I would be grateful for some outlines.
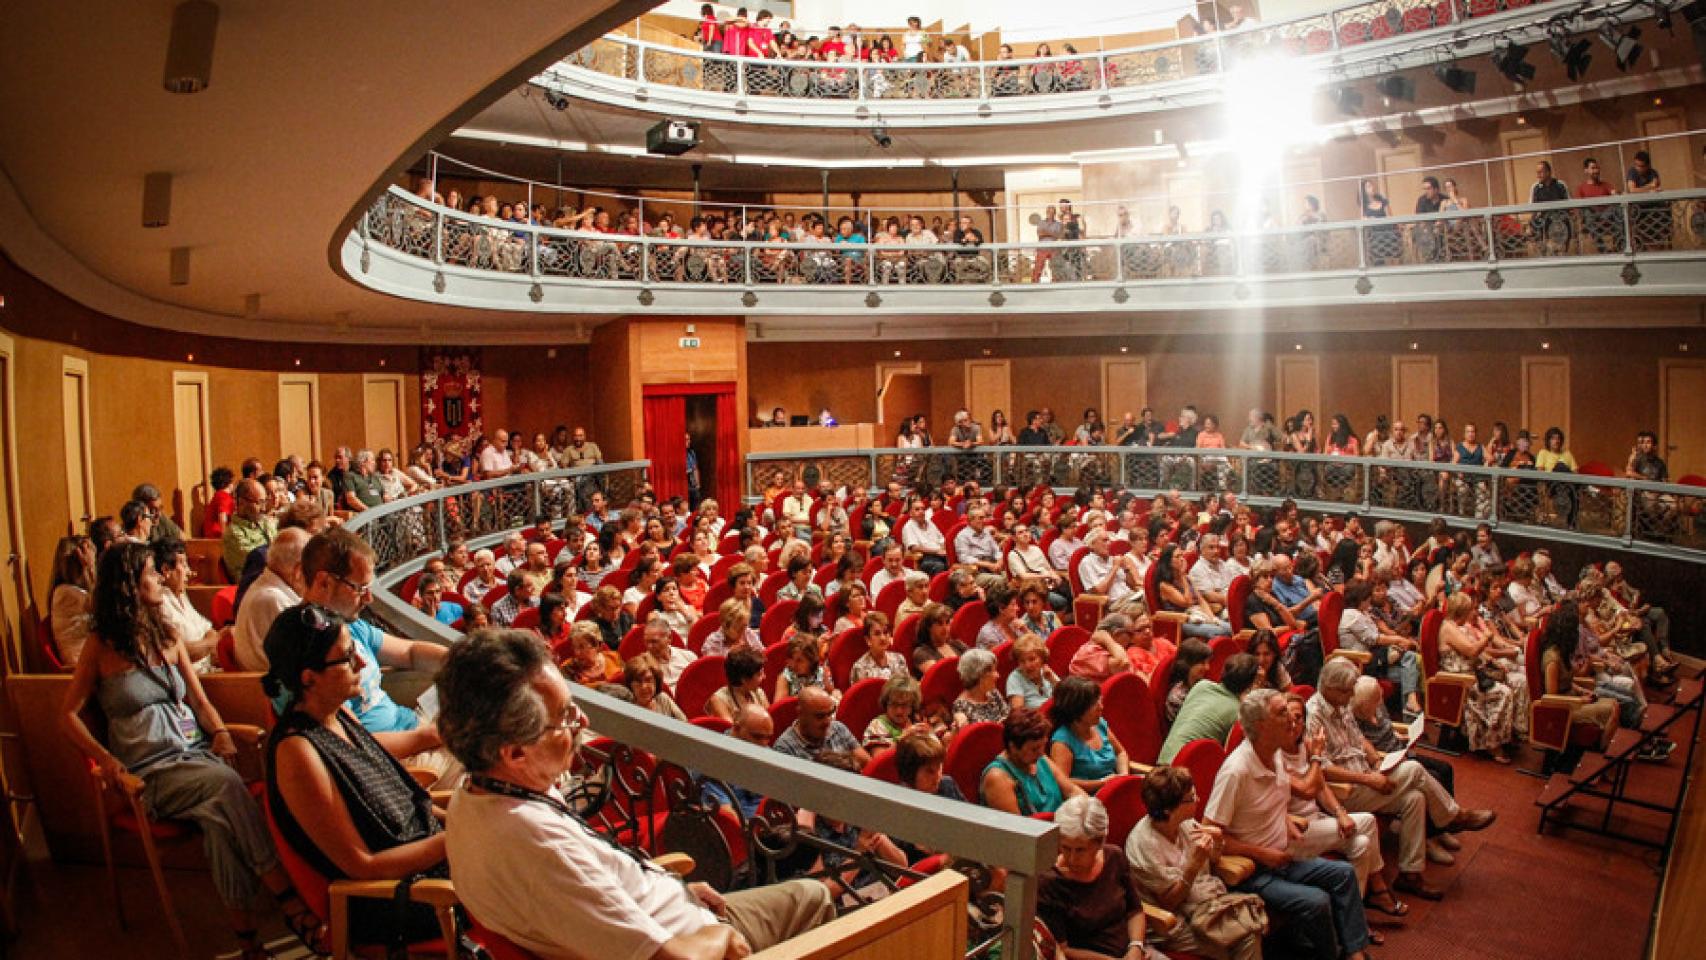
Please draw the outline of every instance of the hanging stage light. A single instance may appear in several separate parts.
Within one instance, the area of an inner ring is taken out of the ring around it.
[[[1436,78],[1449,89],[1455,92],[1465,94],[1473,94],[1476,89],[1477,76],[1475,72],[1463,69],[1453,64],[1444,63],[1436,65],[1434,70]]]
[[[1526,62],[1528,47],[1505,40],[1497,47],[1491,56],[1491,61],[1495,68],[1508,80],[1514,83],[1523,84],[1532,81],[1536,74],[1536,67]]]
[[[1573,82],[1580,81],[1586,74],[1592,61],[1590,50],[1591,42],[1585,38],[1572,38],[1561,28],[1554,31],[1548,42],[1551,50],[1565,68],[1569,79]]]
[[[1608,23],[1601,26],[1599,37],[1614,53],[1616,63],[1620,71],[1626,72],[1642,52],[1643,48],[1639,41],[1641,31],[1639,26],[1630,26],[1621,35],[1612,24]]]

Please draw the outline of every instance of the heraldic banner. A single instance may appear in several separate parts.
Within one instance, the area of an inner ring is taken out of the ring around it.
[[[422,348],[421,367],[422,425],[425,442],[454,456],[466,455],[470,442],[484,432],[481,393],[481,373],[482,355],[480,349]]]

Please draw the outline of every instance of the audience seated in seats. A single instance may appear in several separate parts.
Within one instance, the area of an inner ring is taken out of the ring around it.
[[[288,504],[276,517],[276,530],[274,541],[286,530],[295,529],[306,530],[310,537],[323,532],[334,524],[334,518],[322,511],[317,504],[304,500]],[[240,611],[249,590],[253,584],[266,570],[272,544],[266,543],[252,549],[246,558],[238,584],[233,607]]]
[[[209,480],[210,497],[203,516],[202,537],[212,539],[222,539],[225,528],[236,513],[235,483],[238,476],[227,467],[221,466],[211,472]]]
[[[1180,750],[1192,740],[1207,739],[1224,744],[1237,720],[1240,700],[1251,687],[1258,668],[1256,658],[1246,653],[1232,655],[1226,662],[1219,681],[1203,679],[1194,684],[1186,696],[1158,755],[1158,763],[1169,764]]]
[[[214,668],[213,655],[221,634],[192,604],[187,589],[191,573],[184,543],[178,540],[157,540],[150,542],[154,550],[156,569],[162,581],[163,599],[160,609],[161,620],[172,636],[183,644],[197,672],[208,673]]]
[[[75,669],[91,627],[92,619],[91,597],[96,581],[96,553],[93,541],[85,536],[78,535],[61,538],[56,548],[49,594],[50,630],[57,653],[66,669]]]
[[[842,601],[843,614],[835,621],[831,632],[837,634],[862,627],[870,611],[870,595],[863,585],[854,580],[844,591],[839,591]],[[852,557],[843,560],[844,571],[853,572]],[[837,581],[831,581],[830,587],[837,587]],[[831,597],[836,596],[838,591],[830,590]]]
[[[591,604],[592,615],[584,622],[592,624],[599,632],[601,642],[610,652],[619,649],[623,637],[634,624],[633,616],[623,605],[621,593],[614,586],[602,585],[594,592]]]
[[[967,510],[965,514],[965,526],[955,537],[954,547],[957,564],[971,565],[980,588],[987,592],[998,586],[1006,587],[1006,579],[1003,569],[1001,548],[988,524],[989,515],[986,507],[980,504]]]
[[[60,723],[72,743],[93,763],[95,774],[107,788],[138,792],[151,819],[191,819],[201,830],[216,890],[229,915],[244,960],[271,956],[259,940],[253,907],[262,886],[278,898],[291,931],[318,953],[330,946],[325,926],[299,898],[279,863],[260,808],[233,767],[238,745],[203,690],[183,644],[171,635],[159,617],[164,591],[149,547],[139,543],[114,544],[100,559],[93,599],[93,626],[65,697]],[[86,726],[83,713],[93,699],[106,725],[104,743]]]
[[[1197,807],[1197,791],[1188,768],[1161,765],[1145,775],[1141,794],[1146,813],[1127,837],[1124,852],[1141,893],[1158,906],[1174,913],[1179,920],[1156,939],[1169,952],[1187,953],[1213,960],[1258,960],[1262,955],[1262,938],[1267,926],[1266,908],[1255,894],[1231,893],[1212,868],[1223,850],[1223,835],[1218,828],[1201,824],[1192,815]]]
[[[869,589],[872,595],[880,597],[884,588],[891,582],[906,582],[909,571],[904,565],[904,549],[898,544],[891,543],[881,554],[882,566],[871,575]]]
[[[984,603],[986,598],[983,589],[979,584],[976,577],[964,568],[956,568],[948,573],[948,591],[943,603],[952,611],[956,612],[963,606],[969,603]]]
[[[626,661],[623,667],[622,681],[632,696],[634,704],[675,720],[684,721],[688,719],[667,691],[664,681],[662,668],[656,659],[646,652]]]
[[[579,820],[554,785],[572,764],[584,718],[541,641],[525,632],[496,630],[470,636],[455,647],[438,679],[443,705],[441,717],[452,749],[471,773],[452,799],[446,845],[460,900],[481,923],[523,948],[544,956],[651,957],[728,957],[765,949],[826,922],[835,915],[827,889],[815,880],[797,880],[723,895],[703,883],[687,884],[610,843]]]
[[[673,689],[683,670],[698,657],[686,648],[674,645],[672,634],[665,616],[655,611],[647,620],[643,633],[647,652],[657,663],[662,672],[663,685],[665,689]],[[686,632],[679,634],[685,639]]]
[[[1404,744],[1385,710],[1382,692],[1378,681],[1371,677],[1358,677],[1351,704],[1360,732],[1376,750],[1384,754],[1400,749]],[[1462,847],[1454,833],[1435,825],[1430,817],[1427,825],[1429,861],[1447,866],[1455,862],[1454,852]],[[1455,797],[1453,768],[1448,760],[1418,751],[1409,758],[1422,766],[1428,777],[1435,781],[1445,794]]]
[[[1104,716],[1101,689],[1095,682],[1075,676],[1064,679],[1055,691],[1047,716],[1055,728],[1050,739],[1049,756],[1055,768],[1074,784],[1086,792],[1094,792],[1116,777],[1130,773],[1130,762],[1125,748],[1112,733]]]
[[[957,670],[963,689],[951,706],[952,728],[956,732],[968,725],[980,722],[1001,722],[1010,715],[1009,702],[999,689],[999,670],[994,654],[980,648],[971,648],[959,655]]]
[[[892,650],[893,636],[886,616],[879,612],[872,612],[866,616],[864,628],[867,651],[853,663],[851,671],[851,683],[872,678],[888,679],[910,676],[904,656]]]
[[[1133,617],[1124,613],[1110,613],[1098,623],[1087,641],[1077,649],[1070,663],[1069,674],[1100,682],[1117,674],[1127,672],[1131,666],[1125,643],[1132,638],[1135,631]]]
[[[1099,530],[1091,533],[1086,543],[1090,551],[1079,561],[1078,580],[1085,594],[1108,597],[1107,609],[1111,612],[1132,613],[1147,613],[1148,609],[1143,592],[1143,574],[1137,558],[1131,552],[1118,556],[1111,555],[1108,534]]]
[[[704,706],[708,715],[732,722],[742,708],[752,705],[768,711],[771,702],[763,689],[765,654],[748,646],[740,646],[724,656],[724,672],[727,684],[713,693]]]
[[[738,811],[739,817],[748,819],[757,816],[765,798],[761,795],[740,786],[713,779],[701,778],[701,795],[706,803],[719,808],[732,815]],[[756,705],[748,705],[738,711],[726,735],[758,747],[769,749],[774,741],[774,720],[766,709]]]
[[[299,604],[276,617],[264,641],[270,667],[262,682],[270,696],[282,696],[287,704],[267,743],[267,801],[276,830],[297,856],[328,880],[397,880],[418,876],[448,877],[444,838],[428,792],[411,777],[387,746],[409,749],[409,741],[393,733],[373,735],[350,713],[346,702],[360,693],[363,657],[341,617],[314,604]],[[387,899],[353,898],[348,923],[350,942],[357,944],[416,942],[440,936],[436,915],[428,904],[410,903],[401,910]]]
[[[798,759],[811,760],[824,752],[849,754],[861,770],[871,757],[852,732],[839,720],[835,718],[836,700],[822,688],[807,686],[799,694],[799,713],[794,723],[776,738],[773,749]]]
[[[1177,656],[1177,649],[1171,640],[1154,636],[1151,619],[1146,615],[1140,614],[1132,618],[1129,632],[1122,635],[1116,634],[1116,640],[1128,642],[1125,648],[1131,671],[1150,683],[1155,669],[1163,659]]]
[[[496,558],[491,550],[483,548],[474,552],[472,559],[475,575],[461,586],[461,594],[472,603],[480,603],[491,590],[504,584],[503,575],[498,572]]]
[[[1006,679],[1005,688],[1010,710],[1025,708],[1039,711],[1054,693],[1060,680],[1048,663],[1048,650],[1044,641],[1035,634],[1023,634],[1013,643],[1012,652],[1014,668]]]
[[[913,654],[913,672],[920,677],[936,660],[960,656],[967,651],[965,646],[951,636],[950,627],[952,612],[943,604],[927,603],[921,612]]]
[[[1027,524],[1020,524],[1013,528],[1011,548],[1006,557],[1008,575],[1023,585],[1022,598],[1035,589],[1050,610],[1063,611],[1069,605],[1068,588],[1059,573],[1035,539],[1033,528]]]
[[[1276,635],[1270,630],[1259,630],[1251,635],[1244,651],[1257,659],[1257,673],[1251,688],[1266,688],[1287,691],[1293,685],[1281,661],[1281,653]]]
[[[1003,582],[988,588],[984,602],[989,618],[976,634],[976,647],[987,650],[993,650],[1003,644],[1015,641],[1027,631],[1020,617],[1018,594]]]
[[[443,662],[446,648],[436,643],[409,640],[387,634],[359,616],[372,597],[376,556],[371,547],[354,534],[339,527],[315,537],[305,546],[302,559],[303,599],[329,609],[347,621],[349,633],[356,642],[362,659],[360,693],[349,701],[350,710],[370,732],[409,734],[412,741],[394,748],[399,755],[408,757],[408,765],[432,771],[447,785],[462,773],[449,755],[442,751],[436,726],[414,711],[397,704],[381,686],[382,666],[433,674]]]
[[[1288,817],[1291,799],[1290,777],[1279,757],[1290,738],[1291,722],[1282,693],[1262,688],[1244,693],[1237,711],[1246,737],[1221,766],[1203,814],[1207,824],[1223,831],[1226,853],[1254,859],[1257,870],[1235,889],[1260,895],[1270,915],[1284,920],[1290,948],[1284,955],[1325,960],[1367,960],[1370,938],[1354,867],[1349,863],[1318,858],[1296,859],[1288,851],[1296,832]]]
[[[1052,729],[1047,719],[1037,711],[1023,709],[1010,713],[1002,722],[1004,751],[988,765],[981,776],[979,791],[981,804],[995,809],[1024,816],[1054,812],[1066,798],[1084,795],[1082,790],[1056,768],[1046,754]]]
[[[1615,561],[1607,561],[1604,565],[1602,584],[1612,601],[1621,607],[1627,615],[1640,624],[1639,635],[1652,657],[1650,674],[1657,683],[1668,684],[1675,678],[1677,664],[1671,656],[1669,641],[1670,621],[1665,609],[1642,601],[1642,592],[1626,579],[1622,565]]]
[[[1054,863],[1038,877],[1037,914],[1068,957],[1158,960],[1164,956],[1147,944],[1147,922],[1141,889],[1122,849],[1107,843],[1109,815],[1100,800],[1080,793],[1063,802],[1055,813],[1060,843]]]
[[[909,517],[900,527],[900,544],[908,551],[920,553],[917,568],[930,577],[947,569],[947,559],[945,535],[931,520],[926,503],[921,499],[915,499],[911,505]]]
[[[732,597],[723,603],[718,612],[720,627],[708,636],[701,649],[701,656],[725,655],[733,650],[744,646],[753,650],[763,657],[764,647],[758,631],[752,628],[749,607],[737,597]]]
[[[1371,656],[1367,669],[1372,676],[1396,678],[1406,714],[1419,716],[1421,712],[1421,666],[1417,640],[1382,629],[1373,614],[1373,602],[1377,588],[1374,582],[1365,579],[1350,583],[1344,590],[1344,607],[1338,630],[1339,649],[1364,652]]]
[[[944,775],[946,749],[941,740],[928,730],[914,728],[908,731],[894,743],[896,768],[899,783],[903,786],[947,800],[965,802],[966,798],[953,778]],[[893,838],[911,864],[931,855],[931,851],[899,838]]]
[[[1445,618],[1439,632],[1441,670],[1477,676],[1477,683],[1467,688],[1463,728],[1471,750],[1505,764],[1511,761],[1505,752],[1516,749],[1527,732],[1528,702],[1524,673],[1512,660],[1521,651],[1474,619],[1475,603],[1469,593],[1458,591],[1447,598]]]
[[[223,563],[227,574],[234,583],[239,579],[250,551],[271,541],[276,534],[276,521],[266,513],[268,494],[260,482],[251,479],[239,482],[236,488],[235,512],[225,525],[221,534]]]
[[[1362,734],[1350,705],[1359,673],[1354,663],[1335,657],[1322,668],[1319,687],[1308,703],[1308,728],[1312,743],[1319,738],[1324,771],[1328,781],[1351,784],[1343,805],[1349,810],[1393,815],[1398,821],[1400,847],[1396,890],[1429,899],[1440,899],[1440,890],[1427,884],[1423,876],[1427,858],[1425,829],[1428,823],[1450,832],[1485,830],[1496,817],[1491,809],[1463,810],[1448,792],[1415,760],[1404,760],[1388,773],[1379,772],[1383,755]]]
[[[878,715],[871,719],[863,733],[863,744],[873,755],[886,747],[896,746],[901,739],[915,733],[928,734],[937,732],[932,724],[920,717],[921,693],[918,683],[909,676],[903,674],[891,677],[883,685],[878,697]]]
[[[415,605],[422,613],[447,626],[454,625],[464,617],[466,612],[461,603],[443,599],[445,588],[437,577],[424,577],[417,589]]]
[[[1212,656],[1212,650],[1205,641],[1195,638],[1186,638],[1181,643],[1168,677],[1161,678],[1166,690],[1164,713],[1169,724],[1175,721],[1190,691],[1206,678]]]
[[[807,810],[799,810],[797,821],[819,839],[896,866],[906,866],[908,861],[905,853],[884,834]],[[863,896],[887,892],[875,868],[867,867],[855,857],[834,849],[822,849],[806,867],[808,874],[822,876],[833,897],[838,901],[851,891],[857,891]],[[813,755],[813,762],[851,773],[860,773],[864,764],[848,752],[822,750]]]
[[[1047,590],[1040,584],[1030,583],[1022,587],[1019,594],[1024,615],[1020,621],[1022,628],[1041,638],[1048,637],[1063,624],[1060,617],[1051,606],[1057,598],[1062,600],[1062,610],[1065,605],[1064,595],[1056,594]]]
[[[797,697],[806,687],[817,687],[835,695],[834,683],[827,666],[822,663],[823,644],[819,636],[798,630],[786,642],[788,646],[788,662],[776,680],[773,702],[789,697]]]
[[[922,614],[926,607],[930,605],[929,595],[930,577],[925,573],[914,570],[907,573],[905,578],[906,592],[905,597],[896,610],[896,620],[897,624],[912,616]]]

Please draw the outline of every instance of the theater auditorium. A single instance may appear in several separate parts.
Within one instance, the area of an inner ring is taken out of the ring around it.
[[[835,0],[523,0],[501,5],[16,0],[0,9],[0,953],[0,957],[913,960],[1684,960],[1706,943],[1706,799],[1694,783],[1706,674],[1706,8],[1700,0]]]

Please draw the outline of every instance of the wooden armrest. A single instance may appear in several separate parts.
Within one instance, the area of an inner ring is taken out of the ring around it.
[[[1148,921],[1149,927],[1154,930],[1163,933],[1170,931],[1176,925],[1177,917],[1172,912],[1153,904],[1146,902],[1143,905],[1143,911]]]
[[[332,957],[349,956],[348,901],[352,898],[391,900],[400,880],[382,880],[364,881],[338,880],[329,884],[330,914],[329,921],[332,944]],[[454,943],[455,921],[452,910],[459,902],[451,880],[427,878],[416,881],[409,889],[409,901],[430,905],[438,916],[441,933],[448,943]]]
[[[1552,705],[1572,708],[1593,702],[1589,697],[1583,696],[1556,694],[1545,694],[1539,700],[1535,701],[1536,705]]]
[[[1407,740],[1409,736],[1409,723],[1392,723],[1391,725],[1395,734],[1402,740]]]
[[[430,788],[438,782],[439,776],[436,772],[422,767],[405,765],[406,772],[423,788]]]
[[[1342,800],[1348,797],[1352,789],[1352,785],[1344,782],[1331,782],[1326,785]]]
[[[259,745],[265,741],[267,733],[264,729],[256,725],[240,723],[226,723],[225,728],[239,744]]]
[[[652,859],[654,863],[666,870],[679,876],[685,876],[691,873],[696,867],[696,861],[690,856],[684,853],[672,852],[659,855]]]
[[[1152,622],[1170,622],[1177,623],[1182,625],[1188,621],[1188,615],[1184,613],[1169,611],[1158,611],[1151,614],[1150,618]]]
[[[1154,766],[1133,761],[1129,763],[1129,770],[1131,774],[1146,777],[1154,771]]]
[[[1214,873],[1230,887],[1234,887],[1248,879],[1255,872],[1256,864],[1252,859],[1243,856],[1223,855],[1216,860],[1213,867]]]
[[[1346,649],[1341,647],[1333,652],[1330,656],[1344,658],[1357,664],[1361,667],[1366,667],[1372,658],[1372,654],[1366,651]]]
[[[1438,672],[1426,680],[1427,684],[1442,683],[1459,685],[1466,688],[1475,684],[1476,680],[1475,675],[1469,674]]]
[[[447,807],[451,800],[454,794],[455,790],[431,790],[429,795],[433,804]]]

